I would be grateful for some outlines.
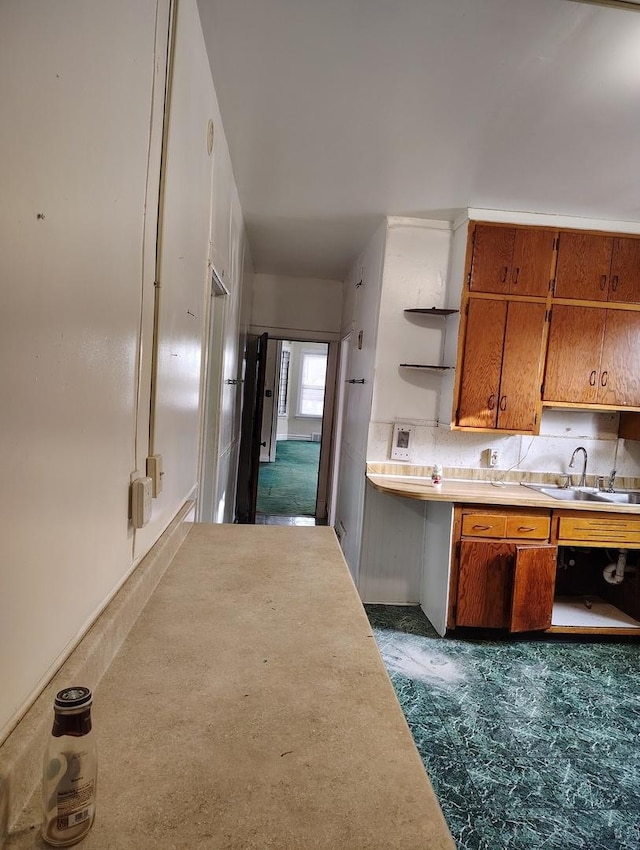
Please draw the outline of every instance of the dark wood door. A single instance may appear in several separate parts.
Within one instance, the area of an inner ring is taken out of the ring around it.
[[[259,335],[249,334],[246,342],[243,398],[236,498],[235,518],[237,523],[248,524],[255,523],[259,471],[260,445],[268,334]]]
[[[491,628],[509,628],[511,616],[513,561],[515,546],[507,542],[491,541],[462,540],[460,544],[460,552],[456,615],[456,626],[467,626]]]
[[[597,401],[601,404],[620,406],[640,406],[640,313],[623,310],[606,310],[606,321],[599,376]]]
[[[510,632],[521,632],[548,629],[551,625],[555,586],[557,555],[557,547],[552,545],[519,546],[515,547],[515,561],[513,575],[513,587],[510,618]]]
[[[511,267],[516,229],[507,227],[497,227],[477,224],[474,233],[474,239],[470,286],[471,291],[505,294],[509,292]]]
[[[545,297],[548,293],[552,274],[554,247],[557,231],[542,229],[516,229],[515,234],[513,254],[509,279],[510,284],[509,293],[514,294]]]
[[[464,427],[480,427],[493,428],[496,424],[507,308],[507,302],[495,300],[481,300],[471,299],[468,303],[468,310],[457,416],[457,424]]]
[[[613,250],[611,268],[611,276],[609,292],[609,298],[610,302],[627,303],[640,303],[640,239],[617,237],[613,241]]]
[[[613,242],[613,237],[577,232],[562,232],[559,237],[559,242],[556,277],[555,296],[559,298],[568,298],[603,301],[608,300],[609,280]]]
[[[606,313],[606,309],[560,305],[554,305],[551,316],[544,383],[543,399],[547,401],[578,403],[597,403],[601,359]]]
[[[504,430],[533,431],[536,425],[536,414],[539,406],[546,307],[544,303],[510,302],[508,306],[497,419],[497,427]]]

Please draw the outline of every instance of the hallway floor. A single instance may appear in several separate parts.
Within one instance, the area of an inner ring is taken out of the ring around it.
[[[415,740],[459,850],[638,850],[640,843],[640,646],[631,642],[578,642],[554,640],[506,640],[439,638],[419,607],[366,606],[375,637]]]

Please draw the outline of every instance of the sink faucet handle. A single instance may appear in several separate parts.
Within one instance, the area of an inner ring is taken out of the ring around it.
[[[614,488],[615,479],[617,474],[617,469],[613,468],[610,472],[608,482],[608,489],[607,487],[608,492],[613,492]]]
[[[599,474],[596,478],[596,485],[598,490],[602,492],[603,491],[605,491],[605,484],[604,482],[605,476]]]

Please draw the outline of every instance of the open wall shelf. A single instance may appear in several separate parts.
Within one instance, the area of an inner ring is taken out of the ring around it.
[[[456,309],[440,308],[408,308],[403,311],[406,313],[430,315],[446,316],[460,312]]]

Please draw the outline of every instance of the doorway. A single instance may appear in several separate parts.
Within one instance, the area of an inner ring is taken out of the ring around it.
[[[267,347],[264,393],[260,441],[260,462],[256,510],[256,522],[274,524],[318,524],[326,522],[326,500],[318,500],[325,413],[327,380],[329,361],[329,347],[328,343],[274,339],[269,339]]]

